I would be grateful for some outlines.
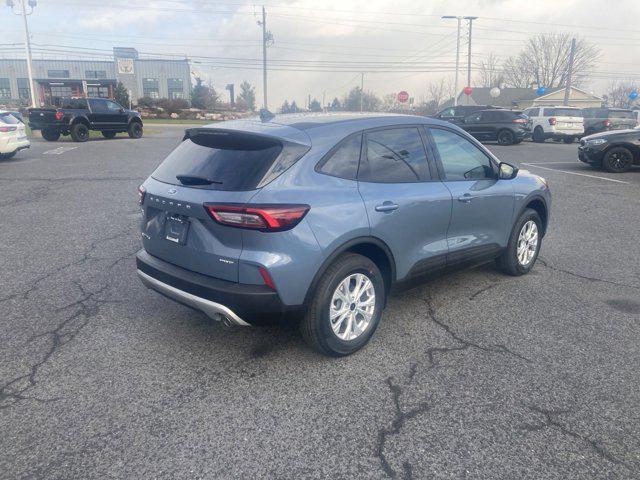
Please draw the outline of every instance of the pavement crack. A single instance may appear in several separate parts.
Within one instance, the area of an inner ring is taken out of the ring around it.
[[[577,278],[585,280],[592,282],[599,282],[622,287],[634,289],[640,289],[640,286],[631,284],[622,283],[596,277],[589,276],[577,273],[567,269],[565,269],[551,265],[549,262],[540,257],[536,260],[545,267],[551,270],[571,276]]]
[[[403,393],[403,388],[399,385],[394,383],[391,377],[387,377],[386,383],[390,390],[392,395],[393,405],[393,419],[389,427],[382,428],[378,430],[377,441],[375,449],[376,455],[379,459],[382,467],[388,477],[393,479],[398,478],[396,472],[391,465],[384,451],[389,436],[400,434],[407,421],[411,420],[428,411],[430,405],[426,402],[421,402],[418,406],[404,411],[401,406],[401,397]],[[403,466],[403,478],[408,479],[412,478],[412,467],[410,463],[404,461]],[[407,386],[412,382],[414,377],[411,376]]]
[[[564,435],[584,443],[587,447],[600,457],[612,463],[621,465],[633,471],[633,468],[626,463],[618,459],[596,440],[572,430],[557,418],[564,414],[571,413],[571,410],[547,409],[534,405],[525,405],[529,410],[543,417],[542,423],[538,424],[526,424],[521,426],[521,429],[527,431],[540,431],[551,427]]]
[[[480,295],[485,292],[497,286],[499,284],[497,283],[493,283],[480,289],[473,293],[469,298],[469,300],[473,300]]]

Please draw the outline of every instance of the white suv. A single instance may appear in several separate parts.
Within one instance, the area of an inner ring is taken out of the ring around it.
[[[530,118],[530,127],[532,131],[532,139],[536,142],[544,142],[546,139],[551,138],[557,141],[562,140],[566,143],[570,143],[584,135],[584,120],[582,110],[578,108],[565,106],[558,106],[554,107],[531,107],[523,112]]]

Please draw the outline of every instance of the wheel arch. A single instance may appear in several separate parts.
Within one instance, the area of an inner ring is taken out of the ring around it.
[[[317,286],[324,273],[339,255],[348,252],[360,254],[368,258],[376,264],[382,273],[387,293],[396,279],[396,271],[395,260],[390,249],[386,243],[376,237],[370,236],[364,236],[352,239],[342,244],[333,251],[324,261],[314,276],[305,296],[304,304],[308,305],[311,300]]]
[[[90,124],[89,120],[85,117],[81,116],[75,116],[77,117],[73,117],[69,125],[72,127],[77,124],[80,123],[84,124],[88,128],[90,128]]]
[[[549,217],[549,212],[547,203],[542,196],[535,195],[535,196],[528,198],[515,219],[517,220],[525,209],[531,208],[536,211],[540,217],[542,222],[542,237],[546,234],[548,225]]]
[[[609,145],[604,149],[602,153],[603,157],[612,149],[618,147],[622,147],[628,149],[633,155],[634,159],[634,164],[640,163],[640,147],[637,146],[631,143],[625,142],[616,143]]]

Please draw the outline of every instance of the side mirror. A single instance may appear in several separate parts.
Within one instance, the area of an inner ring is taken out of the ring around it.
[[[510,180],[516,178],[519,170],[518,168],[510,164],[502,161],[499,165],[499,179],[506,180]]]

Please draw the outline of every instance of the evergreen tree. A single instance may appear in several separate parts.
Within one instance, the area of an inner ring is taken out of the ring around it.
[[[315,112],[320,112],[322,111],[322,107],[317,99],[314,98],[310,103],[309,108],[310,111]]]
[[[280,112],[284,114],[289,113],[290,113],[291,109],[291,108],[287,100],[285,100],[281,107]]]
[[[114,90],[114,97],[115,101],[125,108],[129,108],[130,102],[130,98],[127,90],[124,85],[120,82],[118,82]]]
[[[256,100],[255,89],[250,83],[245,80],[240,84],[240,88],[241,92],[238,96],[239,100],[249,109],[254,112],[256,108]]]

